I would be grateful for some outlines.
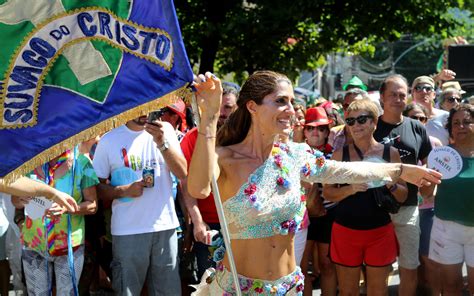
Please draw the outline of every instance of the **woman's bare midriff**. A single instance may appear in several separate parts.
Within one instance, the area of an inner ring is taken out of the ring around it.
[[[293,246],[294,234],[289,235],[276,235],[271,237],[255,239],[237,239],[231,241],[234,258],[238,274],[251,278],[265,280],[275,280],[280,278],[293,272],[296,269]],[[230,265],[226,254],[224,261],[224,266],[230,271]]]

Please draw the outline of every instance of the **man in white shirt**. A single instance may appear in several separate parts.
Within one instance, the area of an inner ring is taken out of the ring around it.
[[[445,127],[446,121],[447,123],[448,112],[434,107],[434,100],[436,96],[435,87],[435,82],[431,77],[427,76],[419,76],[413,81],[412,86],[412,93],[413,101],[423,106],[427,109],[429,114],[428,119],[426,126],[426,130],[429,136],[436,137],[446,146],[449,142],[449,137],[448,132]]]
[[[146,280],[149,295],[181,295],[177,259],[177,243],[176,228],[179,224],[175,211],[172,190],[171,172],[180,179],[186,176],[186,161],[182,154],[178,140],[173,128],[169,123],[157,121],[147,124],[147,116],[141,116],[105,134],[97,146],[93,164],[101,183],[98,187],[98,196],[105,200],[112,200],[112,219],[111,223],[113,258],[111,265],[113,286],[118,295],[140,295]],[[144,169],[154,175],[153,182],[144,182],[142,175]]]

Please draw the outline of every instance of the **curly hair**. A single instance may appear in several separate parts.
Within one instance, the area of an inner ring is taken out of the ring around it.
[[[464,111],[470,114],[471,118],[473,118],[474,116],[474,106],[470,104],[464,103],[463,103],[459,105],[450,110],[449,116],[448,119],[446,126],[447,131],[448,130],[450,137],[452,137],[452,122],[455,114],[458,112]]]

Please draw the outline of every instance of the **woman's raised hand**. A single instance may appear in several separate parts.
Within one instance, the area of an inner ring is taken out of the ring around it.
[[[196,89],[196,94],[197,102],[201,110],[203,115],[208,115],[212,116],[216,114],[218,119],[219,115],[222,96],[222,87],[220,79],[210,72],[206,72],[205,74],[199,74],[195,79],[193,84]]]

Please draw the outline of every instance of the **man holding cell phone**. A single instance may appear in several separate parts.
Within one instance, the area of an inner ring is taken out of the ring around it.
[[[171,172],[180,179],[186,176],[186,160],[182,154],[178,140],[173,128],[169,123],[145,116],[141,116],[107,133],[98,143],[93,164],[101,183],[98,187],[99,197],[105,200],[112,200],[112,219],[111,223],[113,258],[111,266],[112,272],[112,284],[118,295],[139,295],[146,281],[150,295],[181,295],[177,259],[177,243],[176,228],[179,224],[173,203]],[[143,179],[144,172],[146,178],[148,182]]]

